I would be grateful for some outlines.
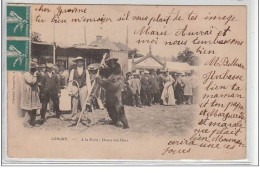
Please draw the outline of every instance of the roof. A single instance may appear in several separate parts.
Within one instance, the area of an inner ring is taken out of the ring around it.
[[[149,58],[152,58],[153,59],[161,65],[164,66],[164,63],[161,61],[159,56],[154,56],[151,54],[147,54],[147,55],[141,58],[136,61],[135,62],[136,65],[142,62],[143,61],[144,61]]]
[[[88,45],[81,44],[81,45],[66,46],[57,46],[57,47],[65,49],[88,49],[103,50],[107,50],[109,49],[98,47],[96,47]]]
[[[114,42],[114,44],[116,44],[119,49],[125,51],[131,51],[131,49],[125,44],[118,42],[119,43]]]
[[[54,43],[40,42],[31,41],[31,44],[41,45],[46,46],[53,46],[54,44]]]
[[[135,68],[152,69],[163,69],[164,67],[164,63],[161,62],[158,58],[153,56],[154,57],[149,56],[147,57],[138,58],[137,60],[134,60],[135,66]],[[132,61],[130,58],[129,61],[130,59],[129,63],[130,63],[130,61],[132,66]]]
[[[49,56],[53,56],[53,48],[54,44],[53,43],[39,42],[33,42],[32,40],[31,45],[31,55],[34,57],[40,57]]]
[[[167,61],[166,64],[166,69],[168,69],[168,71],[173,72],[184,72],[189,71],[191,70],[191,66],[187,63],[179,62],[173,62]]]
[[[131,71],[132,69],[132,59],[128,59],[128,71]],[[143,57],[138,57],[140,58],[134,58],[134,62],[135,62],[141,59]]]
[[[103,39],[97,40],[91,42],[90,45],[91,46],[100,48],[113,50],[118,51],[120,51],[120,48],[114,43],[107,38]]]
[[[97,39],[91,42],[89,46],[96,47],[100,48],[113,50],[118,51],[127,51],[127,52],[131,50],[127,45],[119,42],[113,42],[108,38],[102,38],[102,36],[97,36]]]

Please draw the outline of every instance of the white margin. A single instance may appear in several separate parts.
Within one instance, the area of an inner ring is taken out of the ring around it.
[[[2,52],[1,79],[2,85],[1,92],[2,106],[1,104],[2,112],[1,110],[2,116],[2,165],[48,165],[124,165],[141,165],[152,166],[156,165],[189,166],[206,166],[211,165],[224,166],[247,166],[257,166],[259,163],[259,153],[258,149],[259,143],[259,121],[258,112],[259,104],[258,99],[259,95],[258,90],[259,76],[258,72],[259,68],[258,51],[259,47],[258,32],[258,0],[182,0],[147,0],[149,1],[141,0],[95,0],[94,2],[90,0],[77,0],[75,1],[55,0],[2,0],[2,38],[1,42],[3,43],[1,47]],[[6,108],[7,97],[6,64],[6,56],[5,52],[6,48],[6,3],[33,3],[66,4],[117,4],[152,5],[247,5],[247,83],[247,155],[247,159],[245,160],[222,161],[202,160],[189,160],[173,161],[151,160],[143,161],[145,160],[87,160],[53,159],[12,159],[7,157],[7,119]]]

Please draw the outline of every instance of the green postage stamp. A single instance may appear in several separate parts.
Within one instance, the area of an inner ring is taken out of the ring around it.
[[[7,36],[10,37],[29,37],[30,35],[30,6],[8,6],[7,9]]]
[[[12,71],[28,71],[29,69],[30,45],[29,40],[7,40],[7,54],[6,52],[7,58],[7,70]]]
[[[6,54],[7,60],[7,70],[10,71],[29,71],[30,61],[30,6],[19,6],[16,5],[12,6],[7,6],[7,39],[8,37],[7,44],[7,50]]]

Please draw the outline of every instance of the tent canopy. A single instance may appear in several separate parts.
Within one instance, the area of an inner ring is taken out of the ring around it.
[[[180,73],[185,72],[189,72],[191,70],[191,66],[189,64],[180,62],[166,62],[166,69],[170,72],[176,72]]]

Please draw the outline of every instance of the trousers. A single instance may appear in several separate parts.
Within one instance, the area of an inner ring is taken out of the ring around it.
[[[151,93],[149,89],[141,89],[141,100],[142,104],[147,106],[151,106],[151,99],[152,101]]]
[[[50,90],[50,91],[44,93],[44,96],[42,100],[42,104],[41,117],[43,119],[45,119],[45,115],[47,110],[47,104],[49,103],[50,99],[52,100],[53,104],[53,109],[55,113],[56,111],[56,115],[59,117],[60,116],[59,101],[58,93],[56,92],[54,92]]]

